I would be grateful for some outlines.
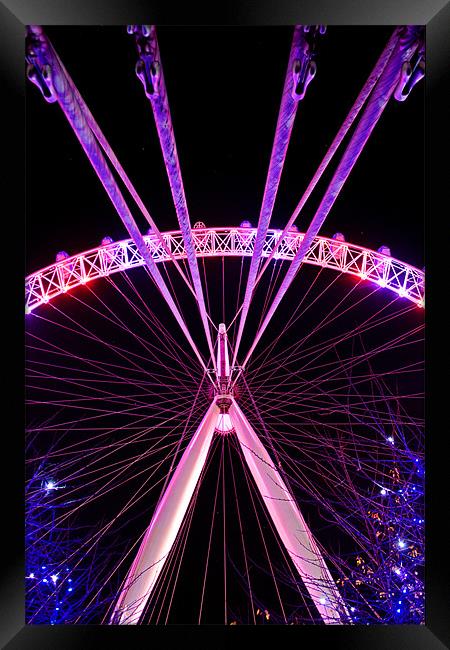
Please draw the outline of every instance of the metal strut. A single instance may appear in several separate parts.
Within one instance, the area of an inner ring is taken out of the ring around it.
[[[423,33],[423,28],[415,26],[401,27],[402,33],[388,62],[374,88],[363,113],[331,181],[293,260],[269,309],[262,324],[242,365],[244,369],[254,350],[282,299],[291,284],[313,241],[319,231],[371,134],[382,114],[398,83],[403,64],[411,59],[418,47]]]
[[[277,241],[274,245],[269,255],[266,259],[256,281],[256,286],[273,258],[276,254],[281,244],[297,219],[307,201],[332,159],[367,100],[386,66],[401,35],[401,27],[394,31],[367,80],[357,97],[353,105],[308,186]]]
[[[110,624],[137,624],[152,593],[159,575],[163,569],[182,524],[205,463],[214,433],[219,413],[219,406],[212,402],[200,425],[182,456],[170,482],[161,499],[142,540],[138,553],[129,571],[110,620]]]
[[[183,237],[187,257],[201,318],[205,332],[213,365],[215,366],[215,357],[203,292],[193,239],[189,214],[184,189],[173,128],[157,39],[155,25],[132,25],[128,27],[129,34],[134,34],[139,55],[139,59],[136,65],[136,74],[143,84],[146,95],[151,103],[170,186],[178,220]]]
[[[55,51],[55,54],[73,93],[87,122],[95,137],[112,164],[148,223],[152,232],[157,238],[163,250],[165,251],[191,292],[196,295],[188,279],[181,268],[178,262],[147,209],[127,175],[116,156],[88,107],[60,59]]]
[[[285,547],[321,617],[326,624],[337,624],[350,623],[352,620],[319,548],[301,512],[266,449],[235,400],[233,398],[229,411],[230,417],[245,459],[258,489],[282,542]]]
[[[243,332],[253,293],[257,274],[266,237],[270,222],[295,118],[299,101],[303,99],[309,84],[316,74],[315,51],[315,33],[324,33],[324,28],[311,29],[304,26],[295,26],[280,108],[260,213],[253,253],[244,296],[233,358],[232,366],[235,366]]]
[[[49,95],[53,100],[58,102],[104,187],[110,199],[128,231],[147,266],[156,285],[162,294],[186,337],[204,370],[207,370],[205,363],[199,352],[156,264],[117,184],[84,115],[60,64],[52,45],[40,26],[27,26],[27,60],[45,81]]]

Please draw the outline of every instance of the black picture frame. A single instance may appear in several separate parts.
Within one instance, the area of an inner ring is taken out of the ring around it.
[[[30,648],[98,648],[118,644],[139,647],[162,640],[170,647],[180,639],[184,643],[227,642],[256,640],[262,628],[209,626],[137,627],[85,626],[24,626],[23,424],[24,399],[23,364],[23,277],[19,261],[24,265],[25,193],[25,119],[24,37],[26,24],[58,25],[119,24],[137,23],[254,25],[312,23],[351,25],[426,24],[427,53],[426,96],[426,219],[427,315],[427,437],[426,472],[427,476],[426,619],[426,626],[309,626],[291,628],[263,627],[268,644],[281,642],[280,634],[289,643],[328,644],[332,647],[355,648],[398,648],[435,650],[450,646],[450,605],[447,554],[449,546],[445,523],[448,516],[448,489],[445,373],[438,372],[444,365],[445,338],[439,344],[437,323],[444,317],[445,305],[438,283],[445,275],[445,253],[442,249],[447,179],[446,146],[448,142],[448,92],[450,60],[450,4],[441,0],[415,2],[407,1],[342,0],[338,3],[331,0],[236,2],[199,9],[188,2],[178,11],[170,3],[108,0],[3,0],[0,4],[1,95],[4,112],[3,128],[14,133],[10,146],[2,145],[6,168],[2,192],[3,200],[10,198],[9,209],[4,211],[5,269],[11,269],[4,281],[10,294],[4,297],[2,320],[4,331],[3,375],[6,380],[3,395],[2,483],[3,489],[2,538],[5,543],[0,584],[0,625],[2,646],[10,650]]]

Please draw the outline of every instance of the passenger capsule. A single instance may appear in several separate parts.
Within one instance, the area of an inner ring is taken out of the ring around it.
[[[65,251],[61,251],[57,253],[56,258],[56,262],[58,263],[63,261],[68,258],[69,258],[69,254]]]

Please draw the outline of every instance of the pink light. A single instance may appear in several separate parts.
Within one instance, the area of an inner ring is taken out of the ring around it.
[[[341,612],[348,615],[345,605],[335,584],[320,550],[304,518],[265,448],[238,405],[233,398],[229,412],[244,456],[269,513],[282,541],[310,595],[325,623],[330,624],[342,624]]]
[[[100,252],[105,253],[105,249],[99,247],[85,251],[58,265],[53,264],[26,277],[26,292],[32,291],[31,309],[55,298],[61,293],[61,289],[56,290],[45,288],[47,282],[53,283],[56,268],[64,274],[63,279],[71,278],[66,287],[68,291],[93,280],[136,266],[141,266],[145,264],[142,254],[137,258],[133,240],[125,240],[110,245],[117,252],[106,270],[98,267]],[[198,247],[198,235],[194,237],[197,257],[217,257],[223,254],[233,256],[245,256],[253,253],[254,238],[247,249],[243,250],[241,238],[228,237],[226,236],[240,231],[236,228],[226,227],[222,228],[206,228],[202,232],[210,244],[206,248]],[[336,268],[336,264],[329,266],[327,262],[319,262],[322,266],[350,274],[363,280],[369,280],[381,286],[384,280],[386,288],[399,294],[399,288],[395,286],[395,278],[374,278],[363,271],[363,253],[370,259],[375,255],[374,251],[346,242],[345,247],[352,256],[358,256],[357,268],[354,264],[349,268]],[[180,231],[170,231],[163,234],[169,245],[175,247],[177,251],[172,260],[186,259],[186,253],[180,240],[182,236]],[[400,260],[395,260],[399,268],[405,272],[411,272],[417,276],[419,285],[423,280],[423,271],[404,263]],[[283,259],[290,260],[292,251],[279,252],[278,247],[276,253],[272,253],[268,259]],[[155,263],[171,260],[170,254],[165,255],[159,250],[152,253]],[[316,237],[315,242],[323,242],[329,247],[337,246],[336,240],[320,237]],[[418,305],[418,297],[406,291],[405,297]],[[76,268],[79,263],[81,268],[79,275],[71,275],[71,269]],[[317,260],[306,256],[304,262],[316,264]],[[267,235],[272,239],[279,231],[269,230]],[[94,265],[85,274],[83,263]],[[302,241],[304,234],[300,233],[296,236],[296,241]],[[129,254],[133,257],[133,261],[121,251],[127,251],[130,247]],[[45,291],[51,291],[50,298],[45,296]],[[420,307],[424,307],[423,295],[421,301]],[[256,234],[255,228],[251,233]]]
[[[219,433],[225,434],[230,433],[233,429],[232,423],[229,414],[219,414],[216,427],[216,431],[221,432]]]
[[[207,457],[219,413],[219,409],[214,401],[210,406],[194,436],[185,451],[158,505],[143,539],[136,557],[130,569],[124,586],[114,609],[111,622],[121,624],[137,624],[178,534]]]

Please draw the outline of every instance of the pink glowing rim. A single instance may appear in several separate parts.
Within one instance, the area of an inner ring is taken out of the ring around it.
[[[407,299],[421,307],[425,306],[425,276],[424,272],[404,262],[360,246],[323,237],[316,237],[306,255],[304,263],[331,269],[370,281]],[[145,264],[132,239],[127,239],[82,252],[31,274],[25,279],[26,301],[25,311],[28,315],[36,308],[51,301],[56,297],[92,280]],[[196,257],[242,256],[252,257],[256,234],[256,228],[198,228],[192,231]],[[305,234],[292,231],[283,240],[275,254],[273,259],[292,260]],[[162,233],[165,243],[175,259],[186,259],[186,254],[182,235],[179,230]],[[172,261],[155,235],[146,235],[144,239],[156,263]],[[264,245],[262,257],[268,257],[282,234],[282,230],[269,230]]]

